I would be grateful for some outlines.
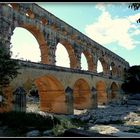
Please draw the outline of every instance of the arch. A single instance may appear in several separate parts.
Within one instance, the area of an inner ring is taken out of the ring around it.
[[[93,71],[94,67],[93,66],[93,56],[87,51],[83,51],[84,56],[85,55],[87,62],[88,66],[88,70],[91,71]]]
[[[56,47],[55,57],[56,55],[55,59],[56,57],[56,65],[66,67],[70,67],[70,62],[68,53],[65,47],[66,46],[64,46],[60,43],[58,43]]]
[[[103,70],[103,74],[107,74],[109,70],[108,64],[107,63],[103,57],[100,57],[99,60],[101,63]]]
[[[111,95],[110,96],[111,100],[110,98],[111,101],[117,99],[117,95],[118,91],[119,88],[115,82],[112,82],[111,87]]]
[[[19,24],[18,27],[21,27],[27,30],[31,33],[33,34],[33,35],[36,39],[39,45],[40,50],[41,54],[41,63],[45,64],[49,64],[48,55],[48,49],[47,44],[44,37],[42,32],[35,26],[28,24]]]
[[[11,37],[11,41],[12,45],[11,50],[13,54],[12,53],[12,58],[22,59],[26,60],[24,59],[34,62],[40,62],[40,54],[41,56],[40,51],[39,45],[36,39],[31,32],[30,32],[24,28],[20,27],[16,27],[18,28],[15,28],[13,36]],[[25,36],[26,34],[26,37],[24,37],[24,40],[20,38],[22,37],[19,36]],[[32,49],[32,53],[31,51]]]
[[[88,70],[88,66],[87,63],[88,65],[87,60],[85,56],[84,53],[81,53],[81,70]]]
[[[107,99],[106,86],[104,82],[100,80],[100,82],[99,80],[96,84],[97,98],[97,103],[98,105],[102,105],[107,103]]]
[[[100,61],[99,59],[97,62],[97,73],[98,73],[102,74],[103,72],[103,67],[101,62]]]
[[[90,88],[87,82],[83,79],[79,79],[75,82],[74,86],[73,91],[74,104],[74,108],[77,109],[81,109],[90,108],[91,106],[91,93]]]
[[[36,86],[38,90],[40,102],[40,110],[45,112],[48,111],[46,112],[59,113],[66,113],[67,110],[66,105],[65,98],[65,94],[64,89],[60,82],[54,77],[51,75],[46,75],[48,76],[43,76],[38,78],[34,81]]]
[[[118,65],[118,76],[120,79],[121,75],[121,69],[122,69],[120,65]]]
[[[35,85],[34,84],[33,82],[29,91],[28,89],[28,91],[26,95],[26,112],[38,112],[40,110],[39,107],[39,96],[38,91]]]
[[[119,75],[119,71],[117,66],[116,66],[114,62],[111,62],[111,65],[110,65],[112,69],[111,72],[112,77],[117,77]]]
[[[73,46],[72,48],[71,44],[64,40],[59,40],[59,44],[60,42],[66,49],[68,53],[70,62],[70,68],[76,68],[77,64],[77,62],[76,55],[75,57]]]

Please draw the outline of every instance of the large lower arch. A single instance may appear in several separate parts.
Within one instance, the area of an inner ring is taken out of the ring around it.
[[[97,97],[97,103],[98,105],[102,105],[107,103],[107,99],[106,86],[104,82],[102,81],[98,81],[96,85]]]
[[[114,81],[111,85],[111,89],[110,87],[111,91],[110,98],[111,101],[117,100],[117,95],[118,97],[117,93],[118,95],[118,90],[119,88],[115,82]]]
[[[35,80],[35,84],[38,90],[39,94],[40,106],[40,110],[45,112],[60,113],[64,114],[68,111],[67,110],[65,99],[65,93],[63,87],[59,81],[55,78],[53,76],[47,75],[49,76],[43,76]]]
[[[74,85],[73,92],[74,104],[74,108],[77,109],[81,109],[90,108],[91,106],[91,95],[90,88],[87,82],[83,79],[80,79],[76,81]]]

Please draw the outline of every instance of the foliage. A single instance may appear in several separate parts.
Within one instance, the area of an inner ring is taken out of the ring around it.
[[[122,85],[122,89],[127,93],[140,93],[140,65],[136,66],[136,65],[129,68],[129,69],[125,71],[125,81]]]
[[[28,127],[34,127],[39,130],[41,131],[43,130],[52,129],[55,125],[60,124],[59,118],[58,120],[56,117],[51,118],[53,117],[47,116],[43,116],[39,114],[30,112],[28,113],[24,112],[20,112],[10,111],[12,112],[8,112],[0,113],[0,119],[3,125],[8,125],[8,127],[15,129],[18,131],[20,130],[20,133],[23,133],[27,131],[28,129]]]
[[[2,87],[9,84],[11,80],[15,78],[19,73],[18,71],[19,67],[18,62],[15,60],[11,59],[11,57],[12,53],[9,51],[7,51],[7,49],[1,41],[0,43],[0,87]]]
[[[136,10],[138,10],[140,7],[140,3],[133,3],[129,5],[129,8]]]
[[[63,117],[58,117],[59,121],[60,119],[60,124],[58,124],[53,128],[53,132],[55,136],[62,136],[65,131],[66,130],[71,128],[75,128],[77,127],[73,124],[72,123],[70,119]]]
[[[72,118],[71,120],[72,124],[76,125],[78,127],[83,127],[88,123],[86,122],[85,122],[77,118]]]
[[[138,10],[140,7],[140,3],[132,3],[129,5],[129,9],[130,8],[134,10]],[[140,17],[137,21],[137,23],[140,23]]]

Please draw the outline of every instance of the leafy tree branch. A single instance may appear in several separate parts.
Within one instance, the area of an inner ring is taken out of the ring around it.
[[[135,10],[139,10],[140,8],[140,3],[132,3],[128,6],[131,10],[132,8],[135,12]],[[140,17],[137,21],[137,23],[140,23]]]

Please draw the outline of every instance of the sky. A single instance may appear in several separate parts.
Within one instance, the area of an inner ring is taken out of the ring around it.
[[[104,2],[106,3],[100,2],[83,2],[85,3],[79,2],[42,2],[38,2],[37,4],[51,13],[57,17],[70,25],[92,39],[102,45],[106,48],[115,53],[129,62],[130,66],[136,65],[140,65],[140,22],[139,25],[136,21],[140,16],[140,10],[135,11],[129,8],[128,9],[129,2],[116,3],[118,2]],[[25,59],[30,60],[36,62],[40,62],[40,52],[38,44],[36,40],[32,34],[25,29],[19,27],[14,30],[14,34],[11,38],[12,47],[11,50],[13,53],[13,58],[19,58],[25,60]],[[69,60],[68,55],[65,49],[65,47],[58,43],[56,54],[56,58],[57,62],[56,65],[62,66],[69,67]],[[83,69],[87,69],[86,57],[82,54],[81,65]],[[97,65],[101,65],[100,63]]]

